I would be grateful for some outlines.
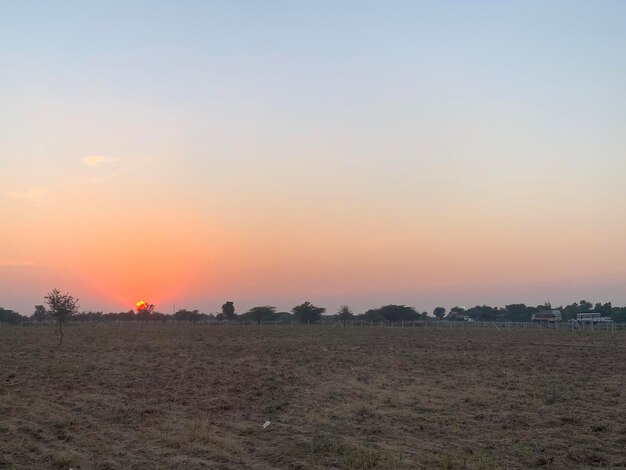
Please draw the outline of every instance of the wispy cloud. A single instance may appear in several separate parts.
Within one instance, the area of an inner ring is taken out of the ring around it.
[[[27,190],[23,192],[12,192],[14,191],[4,192],[5,196],[18,199],[22,199],[34,202],[38,202],[42,201],[47,188],[43,187],[32,187]]]
[[[82,158],[83,163],[87,166],[93,168],[98,167],[102,165],[116,162],[119,159],[115,158],[107,157],[95,155],[89,155]]]

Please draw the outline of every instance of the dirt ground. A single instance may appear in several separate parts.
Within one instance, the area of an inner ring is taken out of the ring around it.
[[[547,469],[626,468],[626,332],[613,332],[359,327],[249,326],[115,324],[107,326],[69,325],[62,349],[57,349],[56,329],[42,326],[0,327],[0,468],[189,469],[339,468],[352,469]]]

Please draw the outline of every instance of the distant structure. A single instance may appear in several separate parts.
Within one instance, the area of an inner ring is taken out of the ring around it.
[[[450,311],[447,316],[447,320],[454,321],[467,321],[469,317],[465,312],[457,311]]]
[[[609,317],[604,316],[599,312],[586,312],[577,314],[576,323],[582,323],[586,324],[591,323],[611,323],[614,321]]]
[[[537,312],[532,315],[532,321],[543,322],[562,322],[562,315],[560,310],[552,310],[545,310]]]

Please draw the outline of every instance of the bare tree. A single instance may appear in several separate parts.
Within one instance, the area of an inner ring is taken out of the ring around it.
[[[147,323],[149,319],[150,320],[155,308],[154,304],[149,304],[142,301],[138,303],[137,308],[137,318],[140,320],[145,320]]]
[[[59,325],[59,348],[62,344],[63,338],[63,326],[73,315],[77,313],[79,308],[78,299],[76,299],[68,293],[62,294],[58,289],[54,289],[44,297],[49,307],[49,312],[52,317],[55,318]]]
[[[345,326],[349,320],[351,320],[354,316],[349,306],[345,305],[341,306],[338,312],[338,317],[339,321],[342,326]]]

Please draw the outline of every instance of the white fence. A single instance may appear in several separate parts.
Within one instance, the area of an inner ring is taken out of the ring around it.
[[[155,321],[122,320],[104,321],[73,321],[69,324],[78,325],[107,326],[121,327],[125,325],[135,327],[159,325],[180,326],[250,327],[275,327],[279,326],[300,327],[320,327],[355,328],[359,327],[382,328],[463,329],[483,329],[506,330],[517,329],[540,330],[579,331],[626,331],[626,322],[598,323],[552,322],[473,321],[422,320],[410,321],[382,321],[350,320],[342,322],[332,318],[322,318],[321,322],[309,323],[302,323],[295,321],[287,321],[275,320],[256,322],[247,320],[221,321],[213,320],[192,322],[179,320]],[[49,326],[56,324],[52,322],[25,322],[21,326]],[[0,327],[9,325],[0,323]]]
[[[464,321],[428,320],[406,321],[378,321],[352,320],[341,322],[334,319],[322,318],[321,322],[311,323],[302,323],[295,321],[289,321],[273,320],[257,322],[248,320],[220,321],[213,320],[196,322],[175,320],[168,320],[165,324],[176,326],[191,325],[237,327],[235,326],[254,327],[273,327],[277,326],[306,327],[320,326],[346,328],[362,327],[381,328],[417,328],[440,329],[452,328],[459,329],[474,329],[478,328],[499,330],[504,329],[523,329],[546,330],[578,331],[582,330],[595,331],[611,331],[626,330],[626,323],[599,323],[593,324],[562,322],[521,322],[499,321],[495,322],[483,321],[476,321],[470,322]],[[115,321],[111,323],[140,325],[147,324],[162,324],[162,322],[128,321]]]

